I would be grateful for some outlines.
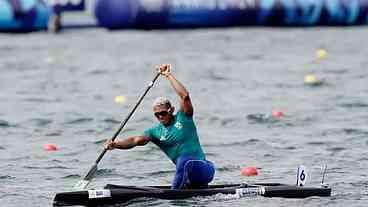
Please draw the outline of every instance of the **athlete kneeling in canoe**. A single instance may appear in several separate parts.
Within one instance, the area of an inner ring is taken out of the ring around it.
[[[213,163],[207,160],[201,146],[193,118],[193,107],[188,92],[185,88],[174,76],[171,72],[171,64],[163,64],[158,68],[158,72],[165,77],[171,84],[180,98],[180,108],[178,112],[174,114],[175,109],[167,98],[159,97],[153,102],[153,113],[160,123],[144,131],[144,135],[130,137],[123,140],[118,140],[113,142],[109,139],[105,144],[105,148],[109,150],[118,149],[129,149],[138,146],[146,145],[150,141],[157,145],[173,162],[176,166],[176,173],[172,185],[172,189],[195,188],[199,188],[206,187],[213,179],[215,173],[215,169]]]

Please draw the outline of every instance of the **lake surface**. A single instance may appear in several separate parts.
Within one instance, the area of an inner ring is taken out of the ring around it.
[[[367,27],[255,28],[242,28],[154,31],[122,31],[110,32],[103,29],[68,30],[57,35],[42,32],[25,34],[0,34],[0,187],[0,206],[14,207],[23,206],[51,206],[54,195],[59,192],[70,191],[74,185],[89,169],[101,151],[103,142],[114,134],[120,123],[127,115],[154,76],[154,66],[163,63],[173,63],[173,72],[190,92],[195,111],[195,119],[207,158],[216,164],[216,184],[248,182],[277,182],[294,184],[296,169],[301,164],[310,169],[309,185],[320,186],[322,169],[326,163],[328,168],[325,180],[334,190],[331,198],[310,198],[301,200],[274,198],[229,199],[217,196],[176,201],[145,201],[144,205],[157,206],[367,206],[368,202],[368,98],[368,32]],[[101,187],[108,183],[132,185],[169,185],[174,175],[174,166],[156,146],[150,144],[133,150],[108,152],[100,163],[98,172],[90,187],[94,188]],[[161,78],[144,100],[123,131],[121,137],[140,134],[156,122],[151,110],[151,104],[156,96],[168,96],[177,105],[176,94],[165,79]],[[254,177],[240,176],[240,169],[246,166],[254,166],[258,168],[259,175]],[[323,80],[323,84],[315,86],[304,85],[304,77],[311,73]],[[320,47],[328,51],[325,59],[317,59],[315,53]],[[44,144],[55,144],[58,148],[57,152],[44,151]],[[272,119],[272,110],[281,110],[286,116]],[[119,95],[124,96],[126,101],[122,104],[115,103],[114,98]],[[142,206],[141,202],[131,206]]]

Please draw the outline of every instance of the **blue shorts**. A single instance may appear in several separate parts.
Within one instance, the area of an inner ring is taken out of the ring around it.
[[[213,180],[215,172],[215,168],[212,162],[205,160],[197,160],[192,156],[188,155],[184,155],[178,157],[176,161],[176,172],[174,180],[172,184],[172,189],[195,188],[200,188],[207,187],[209,183]]]

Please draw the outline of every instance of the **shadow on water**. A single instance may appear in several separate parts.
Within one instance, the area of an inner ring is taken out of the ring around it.
[[[0,128],[16,127],[18,126],[15,124],[13,124],[5,120],[1,120],[0,118]]]
[[[349,109],[358,108],[366,108],[368,107],[368,103],[367,103],[360,101],[353,101],[355,102],[342,103],[338,104],[338,106]]]

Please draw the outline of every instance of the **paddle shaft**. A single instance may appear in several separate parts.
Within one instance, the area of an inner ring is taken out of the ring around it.
[[[128,115],[121,123],[119,128],[115,133],[111,139],[113,141],[115,140],[130,118],[134,113],[137,108],[142,101],[145,96],[148,92],[153,86],[155,82],[161,74],[157,73],[153,80],[150,83],[145,91],[139,99],[134,107]],[[104,149],[100,154],[92,167],[90,171],[92,171],[94,167],[98,165],[98,164],[101,160],[107,151],[107,150],[105,147]],[[87,176],[91,173],[87,173],[86,177],[89,177]]]

